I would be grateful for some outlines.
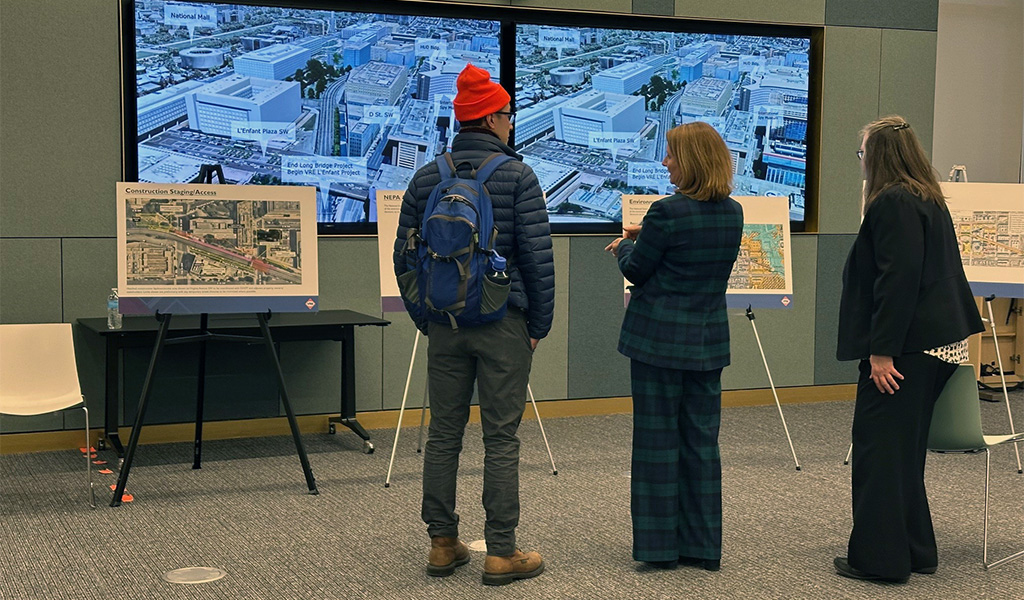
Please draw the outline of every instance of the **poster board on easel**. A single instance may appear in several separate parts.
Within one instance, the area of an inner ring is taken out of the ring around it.
[[[318,262],[315,188],[306,186],[244,186],[201,184],[166,184],[121,182],[117,184],[117,237],[119,310],[125,314],[195,314],[287,312],[315,312],[318,308]]]
[[[975,295],[983,297],[993,295],[1000,298],[1024,298],[1024,184],[1004,183],[940,182],[959,242],[965,274]]]
[[[398,312],[405,312],[405,308],[394,273],[393,256],[395,238],[397,232],[404,190],[376,190],[376,218],[378,230],[378,254],[380,281],[381,313]]]
[[[743,235],[738,257],[730,278],[727,294],[727,303],[730,308],[791,308],[793,300],[792,260],[788,197],[733,197],[743,207],[744,217]],[[623,225],[639,225],[652,204],[664,197],[659,195],[622,195]],[[628,303],[630,282],[624,282],[624,300]]]

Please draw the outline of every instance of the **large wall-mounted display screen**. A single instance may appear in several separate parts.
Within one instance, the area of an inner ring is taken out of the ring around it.
[[[144,182],[183,183],[195,180],[203,164],[220,163],[228,183],[317,185],[317,218],[322,232],[371,231],[359,226],[375,219],[375,190],[404,189],[415,170],[449,147],[455,125],[452,105],[456,77],[469,61],[500,79],[500,24],[497,20],[291,8],[281,6],[134,0],[134,57],[134,84],[135,150],[127,155],[126,175]]]
[[[439,2],[320,0],[238,0],[232,1],[122,0],[122,83],[124,91],[124,180],[160,183],[196,182],[204,165],[221,165],[227,183],[246,185],[308,185],[317,187],[318,234],[375,234],[377,191],[404,190],[415,171],[449,148],[458,128],[453,108],[457,76],[468,62],[485,69],[511,93],[516,114],[511,144],[535,170],[545,191],[554,233],[615,233],[621,221],[621,194],[660,194],[672,191],[663,161],[667,129],[694,120],[708,121],[724,136],[735,166],[734,196],[787,196],[793,232],[815,219],[821,28],[720,22]]]
[[[809,81],[811,68],[810,37],[772,37],[760,35],[518,24],[516,29],[515,100],[517,111],[515,146],[537,173],[545,190],[552,224],[589,225],[621,221],[621,194],[665,193],[669,188],[667,170],[660,164],[665,155],[665,131],[677,125],[701,119],[714,126],[725,140],[734,161],[734,196],[788,196],[791,221],[804,222],[808,148]]]

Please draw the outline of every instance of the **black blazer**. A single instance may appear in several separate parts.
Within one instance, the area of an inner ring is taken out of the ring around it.
[[[955,232],[948,210],[930,201],[925,201],[896,185],[880,193],[868,209],[844,268],[839,320],[837,356],[839,360],[865,359],[872,355],[895,356],[932,349],[959,341],[984,328],[964,273]]]

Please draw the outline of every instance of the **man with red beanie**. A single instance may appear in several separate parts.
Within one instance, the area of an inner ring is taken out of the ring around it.
[[[459,515],[455,512],[457,472],[463,437],[476,382],[485,448],[483,494],[487,551],[482,583],[496,586],[539,575],[545,566],[538,552],[521,552],[516,545],[515,531],[519,518],[519,440],[516,433],[524,410],[533,352],[552,325],[554,303],[554,263],[546,203],[536,174],[508,144],[514,121],[509,94],[482,69],[468,64],[458,77],[454,111],[461,128],[452,143],[451,157],[460,177],[467,177],[495,153],[514,157],[497,168],[485,184],[492,206],[497,235],[493,248],[507,260],[506,274],[512,279],[507,314],[502,319],[474,327],[452,328],[449,324],[413,317],[419,330],[428,337],[428,378],[431,418],[424,456],[422,515],[432,541],[426,571],[432,576],[446,576],[469,561],[469,548],[459,540]],[[397,276],[410,270],[404,251],[409,231],[420,226],[429,196],[442,177],[433,160],[417,171],[404,196],[394,250],[395,271]]]

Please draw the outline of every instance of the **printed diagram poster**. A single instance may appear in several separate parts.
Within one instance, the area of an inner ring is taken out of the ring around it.
[[[787,308],[792,305],[793,295],[791,243],[788,197],[733,197],[743,206],[744,224],[738,257],[729,281],[726,300],[731,308],[744,308],[749,305],[762,308]],[[661,199],[660,195],[623,195],[623,224],[628,225],[640,224],[652,203]],[[627,303],[629,282],[625,281]]]
[[[118,286],[121,312],[129,314],[151,314],[157,311],[174,314],[260,312],[310,312],[318,309],[318,278],[315,188],[300,186],[237,186],[198,184],[117,183]]]
[[[785,197],[734,197],[743,207],[744,223],[739,252],[729,282],[727,293],[731,306],[747,305],[785,308],[791,306],[793,290],[792,273],[791,237],[789,215],[789,199]]]
[[[994,294],[998,297],[1024,298],[1024,185],[1017,184],[954,182],[941,183],[958,239],[964,271],[974,293],[982,297]]]
[[[383,313],[392,312],[404,312],[405,308],[394,273],[393,258],[394,245],[404,193],[404,190],[378,190],[376,203],[377,215],[379,263],[380,280],[381,308]]]

